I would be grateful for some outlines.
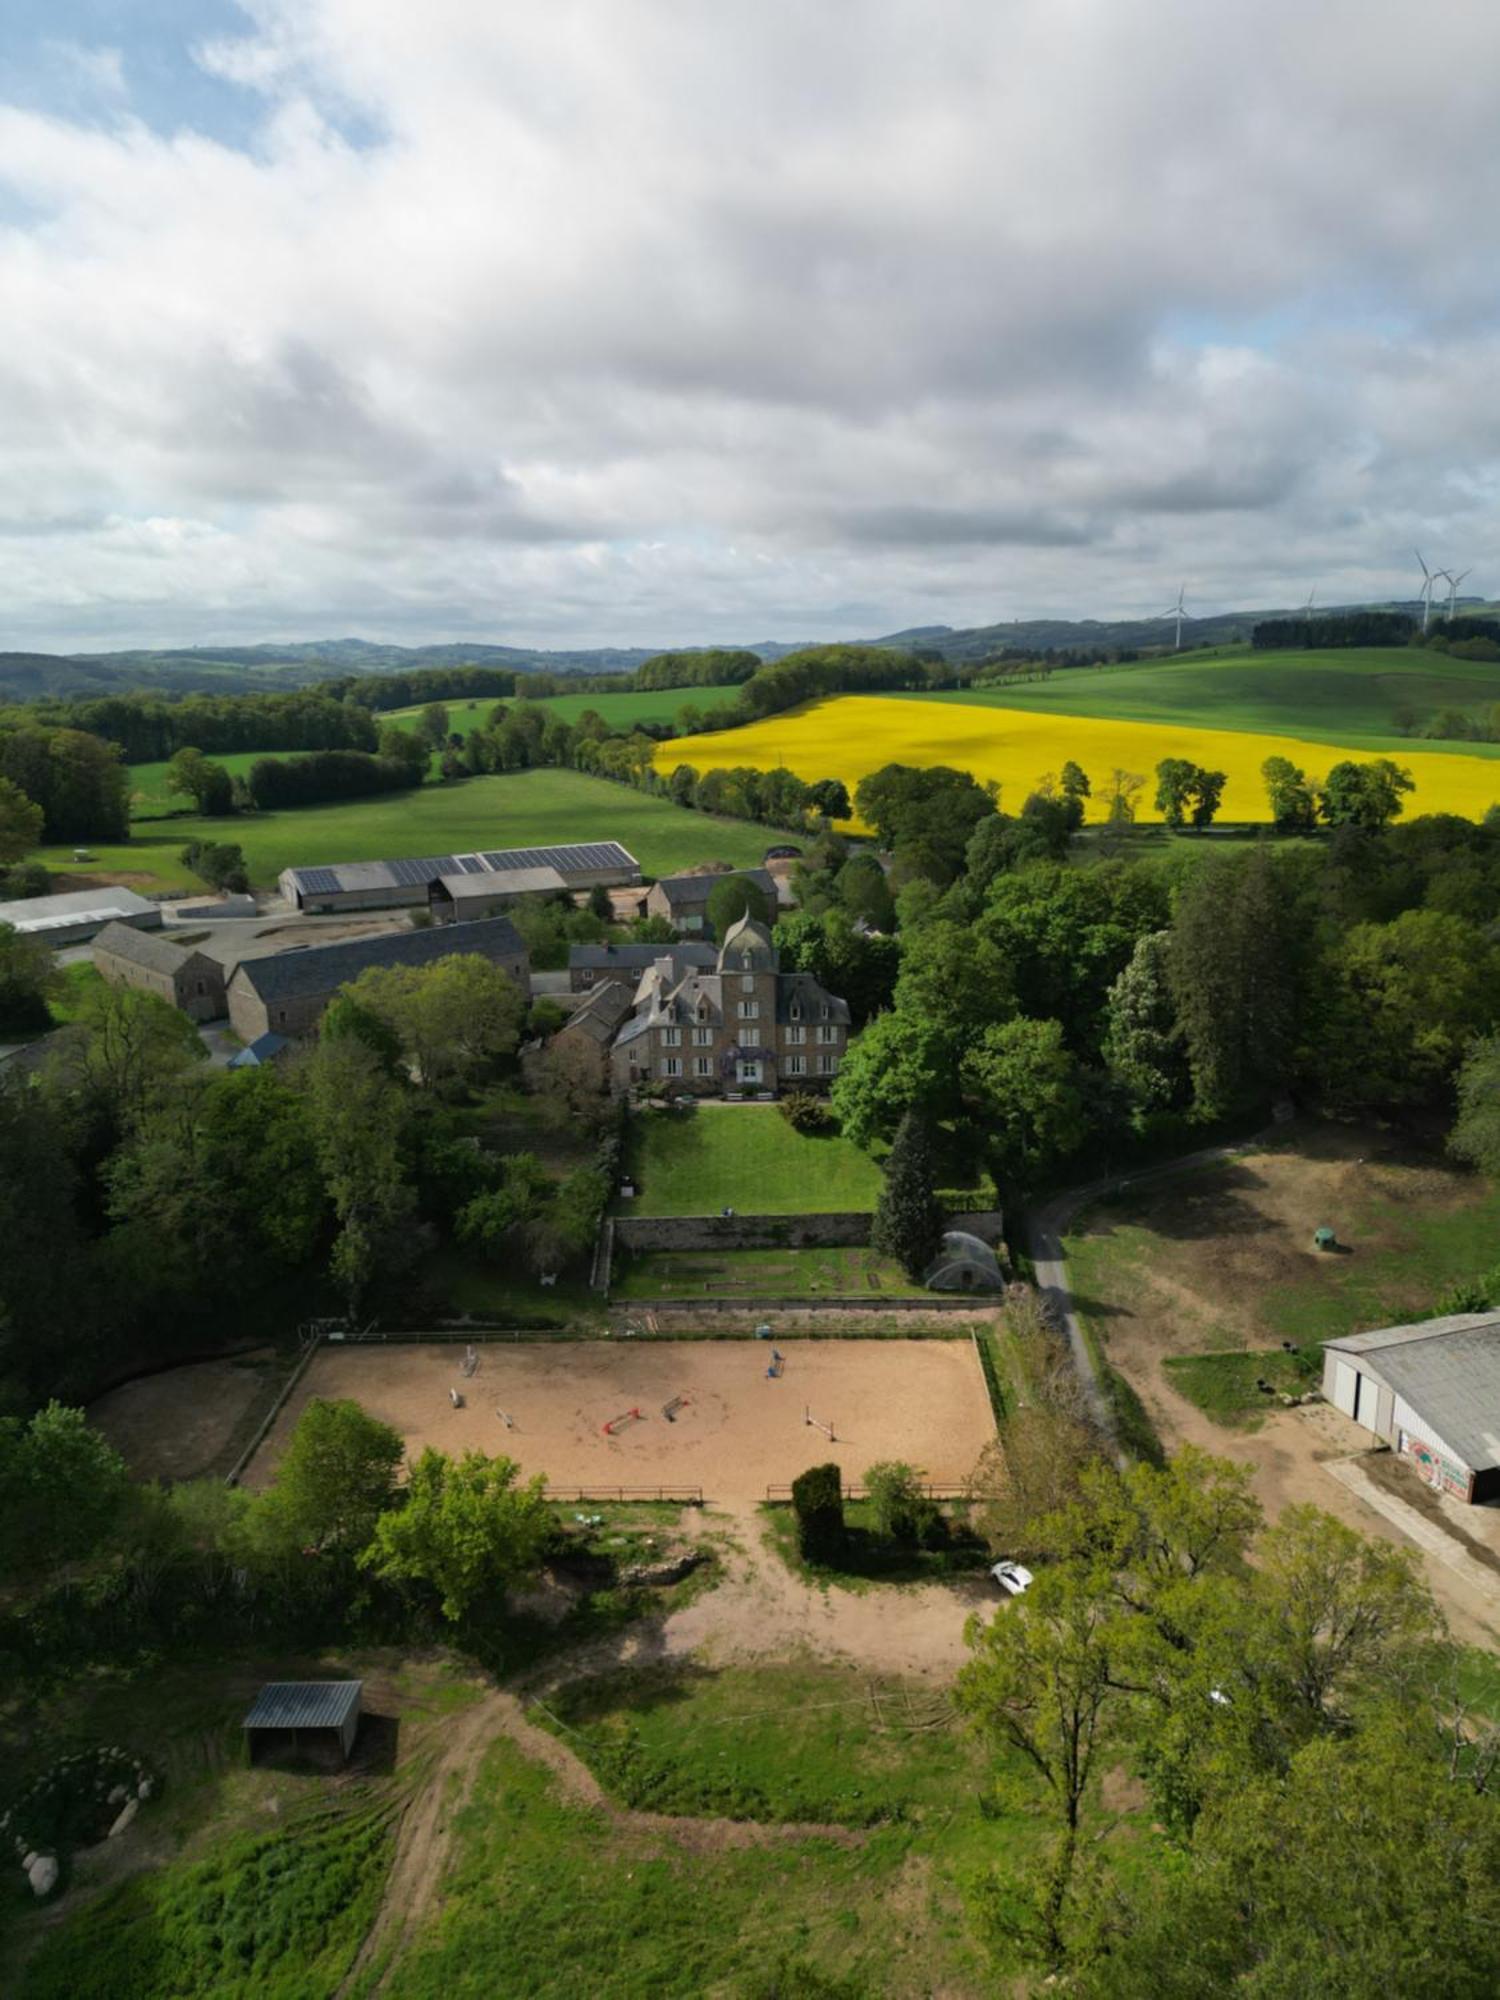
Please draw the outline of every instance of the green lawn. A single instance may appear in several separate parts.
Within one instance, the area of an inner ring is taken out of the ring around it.
[[[647,722],[672,722],[680,709],[689,703],[705,710],[731,698],[739,691],[734,686],[715,686],[695,688],[570,694],[551,697],[533,704],[574,723],[587,709],[597,712],[613,730]],[[454,700],[443,703],[449,712],[451,732],[466,736],[486,722],[496,706],[513,706],[511,699],[478,698],[473,701]],[[422,705],[380,713],[378,721],[413,727],[422,712]]]
[[[34,856],[56,873],[75,874],[82,864],[98,877],[122,879],[151,890],[200,888],[177,859],[182,847],[193,838],[240,843],[256,885],[269,887],[286,866],[366,860],[491,848],[619,839],[653,876],[682,870],[700,861],[720,858],[740,867],[759,865],[771,832],[745,822],[710,818],[619,784],[570,770],[535,769],[351,802],[225,819],[177,818],[124,843],[90,847],[91,863],[75,864],[72,846],[45,847]]]
[[[156,819],[179,812],[190,806],[191,801],[166,789],[168,760],[129,765],[132,821]],[[212,756],[210,761],[220,765],[232,775],[247,776],[251,767],[259,758],[269,755],[291,755],[296,753],[251,750]]]
[[[1233,651],[1217,657],[1200,654],[1125,665],[1056,670],[1048,680],[1006,688],[948,690],[899,698],[1152,722],[1191,722],[1202,727],[1278,734],[1396,754],[1421,749],[1500,757],[1500,744],[1410,739],[1397,733],[1392,719],[1397,708],[1408,705],[1424,717],[1450,706],[1483,720],[1500,697],[1500,665],[1404,648],[1353,648],[1295,653]]]
[[[623,1206],[624,1212],[652,1216],[716,1214],[727,1205],[744,1214],[793,1214],[873,1211],[883,1178],[875,1162],[838,1134],[807,1136],[795,1133],[774,1105],[728,1105],[704,1103],[687,1113],[648,1111],[632,1118],[630,1162],[638,1194]]]
[[[1322,1349],[1312,1345],[1293,1355],[1280,1348],[1165,1358],[1164,1371],[1177,1389],[1216,1422],[1229,1427],[1255,1428],[1266,1409],[1279,1407],[1278,1394],[1299,1394],[1317,1386]],[[1271,1383],[1273,1393],[1268,1394],[1257,1386],[1259,1379]]]
[[[644,1301],[694,1297],[843,1297],[920,1296],[923,1288],[910,1282],[897,1264],[863,1247],[641,1253],[617,1258],[611,1280],[612,1297]]]

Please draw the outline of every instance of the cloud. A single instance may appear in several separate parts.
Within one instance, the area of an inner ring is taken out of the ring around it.
[[[182,52],[248,104],[250,134],[147,118],[128,95],[133,53],[69,45],[92,94],[0,106],[0,275],[8,311],[0,375],[0,572],[10,645],[325,633],[670,643],[1155,608],[1185,575],[1200,607],[1401,590],[1413,540],[1468,561],[1500,528],[1497,297],[1500,160],[1488,85],[1500,58],[1500,16],[1462,0],[1330,1],[1311,16],[1291,0],[1010,0],[832,8],[672,9],[655,0],[562,0],[501,8],[465,0],[245,0],[241,27]]]

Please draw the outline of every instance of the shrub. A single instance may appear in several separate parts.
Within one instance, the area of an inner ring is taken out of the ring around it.
[[[242,849],[239,844],[193,840],[181,851],[180,861],[213,888],[232,893],[245,893],[249,886],[248,873]]]
[[[793,1130],[802,1134],[811,1134],[826,1131],[833,1124],[832,1115],[826,1100],[807,1092],[794,1092],[779,1100],[779,1112]]]
[[[889,1461],[872,1466],[865,1476],[874,1530],[883,1539],[913,1547],[932,1548],[941,1547],[948,1537],[948,1524],[936,1503],[921,1490],[917,1471],[902,1461]]]
[[[806,1561],[824,1564],[835,1562],[844,1552],[846,1540],[840,1467],[836,1464],[828,1463],[809,1468],[792,1483],[792,1500],[798,1527],[799,1550]]]

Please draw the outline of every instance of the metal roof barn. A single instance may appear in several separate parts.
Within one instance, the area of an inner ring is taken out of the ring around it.
[[[92,889],[31,898],[0,904],[0,921],[25,935],[35,936],[55,948],[91,940],[107,923],[118,922],[143,931],[162,928],[162,908],[124,886],[107,885]]]
[[[340,1762],[346,1762],[353,1749],[361,1712],[362,1681],[268,1683],[263,1686],[243,1723],[251,1759],[269,1750],[286,1749],[331,1753],[336,1741]]]
[[[1418,1463],[1431,1485],[1473,1503],[1500,1497],[1500,1311],[1441,1316],[1427,1321],[1349,1336],[1324,1343],[1323,1395],[1335,1408]]]
[[[619,842],[610,841],[539,847],[288,868],[278,878],[282,894],[291,906],[321,913],[356,908],[392,907],[426,902],[429,885],[444,877],[495,875],[538,869],[554,869],[569,890],[639,884],[640,864]]]

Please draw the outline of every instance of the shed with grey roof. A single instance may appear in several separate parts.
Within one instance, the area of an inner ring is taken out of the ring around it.
[[[105,885],[93,889],[31,898],[0,904],[0,922],[58,949],[91,940],[110,922],[126,924],[138,930],[161,929],[163,918],[161,908],[126,887]]]
[[[648,915],[665,918],[679,933],[712,935],[707,916],[707,903],[716,887],[730,877],[748,880],[760,891],[773,918],[778,908],[778,884],[764,867],[708,871],[660,878],[648,892],[645,905]]]
[[[361,1680],[270,1683],[263,1686],[243,1723],[250,1761],[269,1755],[290,1753],[314,1755],[319,1761],[346,1763],[351,1756],[359,1726],[362,1701]]]
[[[408,930],[318,946],[311,946],[241,961],[227,983],[230,1022],[243,1041],[250,1044],[270,1031],[291,1037],[311,1033],[337,991],[370,967],[427,966],[445,957],[477,954],[506,969],[529,994],[529,959],[524,942],[508,918],[499,917],[464,925],[460,934],[446,927]]]
[[[141,932],[124,923],[110,922],[98,933],[93,946],[94,965],[106,983],[151,992],[200,1023],[221,1018],[227,1011],[225,969],[216,959],[175,942],[169,934]]]
[[[428,905],[431,885],[444,878],[466,875],[497,876],[528,870],[554,869],[568,891],[636,885],[641,879],[639,863],[619,842],[602,841],[508,850],[480,850],[464,853],[288,868],[278,877],[281,893],[292,907],[316,913],[336,913],[354,909]]]
[[[1424,1477],[1436,1488],[1473,1503],[1500,1498],[1500,1311],[1449,1315],[1324,1342],[1323,1395],[1335,1408],[1418,1464]]]

